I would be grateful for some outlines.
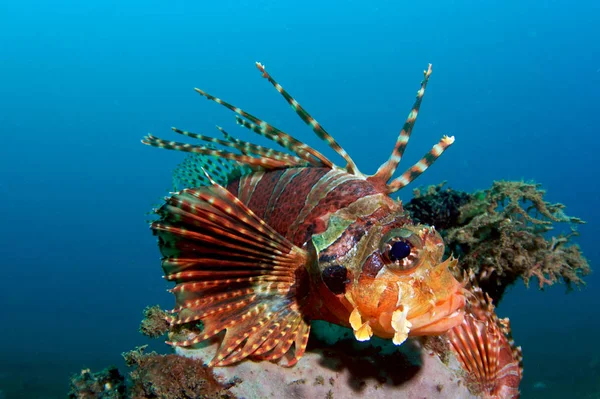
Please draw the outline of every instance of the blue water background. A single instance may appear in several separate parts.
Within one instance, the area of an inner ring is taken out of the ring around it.
[[[600,234],[598,149],[600,82],[600,3],[596,1],[313,1],[296,2],[272,1],[17,1],[0,1],[0,261],[2,268],[0,339],[0,391],[23,397],[63,397],[69,374],[87,366],[96,370],[120,362],[120,353],[147,342],[137,331],[142,309],[149,304],[172,305],[161,275],[158,250],[143,215],[168,191],[171,172],[184,155],[142,146],[138,140],[146,133],[174,138],[170,126],[216,135],[215,123],[237,134],[248,134],[235,126],[233,114],[193,93],[197,85],[323,148],[253,65],[258,60],[339,140],[364,172],[372,172],[386,159],[414,99],[424,69],[430,61],[434,70],[404,163],[408,167],[445,134],[456,135],[456,144],[417,182],[417,186],[445,181],[462,191],[488,187],[496,179],[534,179],[548,189],[547,199],[567,204],[567,213],[587,220],[578,240],[594,268],[600,263]],[[516,285],[497,312],[511,318],[515,339],[525,352],[524,398],[583,397],[600,389],[600,274],[589,276],[587,289],[567,295],[563,285],[543,291]],[[400,196],[410,198],[410,188]]]

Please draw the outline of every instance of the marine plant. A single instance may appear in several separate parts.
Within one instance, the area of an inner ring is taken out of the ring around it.
[[[570,288],[584,284],[584,277],[591,272],[588,262],[583,256],[579,247],[572,239],[578,235],[576,226],[584,223],[581,219],[565,215],[563,204],[547,202],[544,198],[546,193],[538,183],[518,181],[496,181],[490,188],[470,194],[447,188],[442,184],[414,190],[414,198],[404,206],[416,221],[433,225],[439,228],[446,244],[446,251],[458,257],[460,269],[474,273],[479,286],[498,304],[508,286],[522,279],[527,286],[533,277],[537,278],[540,290],[561,280]],[[552,235],[553,230],[566,226],[570,231]]]

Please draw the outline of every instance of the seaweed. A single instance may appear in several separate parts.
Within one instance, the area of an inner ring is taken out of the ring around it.
[[[143,310],[144,318],[140,326],[139,332],[144,335],[151,338],[157,338],[166,334],[169,328],[169,324],[167,320],[167,313],[163,310],[157,305],[152,306],[148,306]]]
[[[68,397],[74,399],[90,399],[95,398],[116,399],[132,398],[136,399],[148,398],[167,399],[171,398],[188,399],[200,398],[211,399],[236,399],[235,395],[228,390],[239,381],[234,381],[227,383],[220,382],[214,374],[212,369],[204,365],[202,361],[172,354],[166,355],[160,355],[154,352],[144,353],[147,346],[145,345],[122,354],[126,364],[131,369],[125,378],[115,366],[93,374],[88,368],[71,377],[71,390]]]
[[[109,399],[134,398],[159,398],[163,399],[176,398],[236,399],[235,395],[228,390],[240,381],[223,383],[215,375],[212,368],[207,366],[200,360],[179,356],[174,354],[160,355],[155,352],[145,353],[146,345],[122,354],[126,365],[130,369],[127,376],[122,375],[116,367],[110,367],[97,373],[92,373],[88,368],[71,377],[71,390],[68,398],[79,399],[104,398]],[[139,328],[142,334],[152,338],[157,338],[167,333],[168,323],[166,319],[167,313],[158,306],[144,308],[144,317]]]
[[[70,385],[70,391],[67,398],[74,399],[93,399],[97,398],[108,399],[120,399],[125,398],[125,380],[116,367],[111,366],[99,372],[93,373],[88,369],[81,370],[81,372],[71,376]]]
[[[129,373],[128,384],[128,397],[135,398],[187,398],[192,399],[196,398],[217,399],[234,399],[236,396],[227,390],[236,383],[234,382],[225,384],[221,383],[213,373],[212,369],[205,365],[201,361],[173,354],[161,355],[154,353],[144,354],[145,345],[123,354],[126,364],[134,369]]]
[[[521,278],[528,287],[531,277],[536,277],[541,290],[562,280],[568,289],[585,284],[583,277],[591,272],[588,261],[584,258],[578,245],[572,242],[577,235],[576,226],[583,223],[581,219],[565,215],[563,204],[547,202],[544,198],[546,193],[539,184],[520,181],[497,181],[488,189],[470,194],[443,187],[445,183],[414,191],[414,197],[405,207],[415,221],[437,226],[444,238],[447,253],[459,257],[461,270],[473,272],[479,286],[490,295],[495,303],[499,303],[506,289]],[[570,229],[569,233],[552,236],[549,232],[562,223]]]

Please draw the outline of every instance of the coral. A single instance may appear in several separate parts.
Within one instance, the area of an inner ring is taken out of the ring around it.
[[[89,369],[84,369],[78,374],[72,375],[70,383],[70,390],[68,397],[74,399],[95,399],[99,398],[106,399],[120,399],[125,398],[125,388],[124,379],[116,367],[110,367],[102,371],[93,374]]]
[[[228,391],[236,382],[224,384],[217,380],[212,370],[199,361],[175,355],[159,355],[155,353],[144,354],[145,345],[123,355],[127,365],[134,368],[129,375],[128,398],[160,398],[164,399],[177,398],[234,399],[235,395]]]
[[[447,251],[459,257],[461,269],[474,272],[479,285],[498,303],[507,287],[521,277],[526,285],[533,276],[538,278],[540,289],[563,280],[569,289],[584,283],[582,277],[590,273],[590,267],[577,245],[571,243],[572,238],[577,234],[574,227],[584,221],[564,214],[564,205],[550,203],[544,200],[545,191],[541,189],[539,184],[516,181],[499,181],[493,183],[491,188],[471,194],[445,189],[440,185],[421,190],[415,190],[415,196],[405,207],[415,220],[434,225],[440,229],[445,241]],[[571,229],[571,233],[547,238],[547,234],[558,223],[566,223]]]
[[[127,380],[114,366],[97,373],[91,373],[89,369],[83,370],[78,374],[72,376],[69,398],[76,399],[122,399],[126,398],[139,399],[153,398],[160,399],[193,399],[197,398],[212,399],[233,399],[237,397],[228,390],[239,381],[235,379],[228,383],[223,383],[213,374],[213,370],[207,367],[200,361],[175,355],[160,355],[154,352],[144,354],[145,345],[123,354],[126,365],[132,369],[128,375]]]
[[[424,192],[419,188],[413,190],[414,197],[409,203],[405,205],[405,209],[412,215],[414,221],[436,227],[437,229],[444,230],[457,225],[461,207],[472,201],[473,196],[467,193],[443,188],[446,182],[427,187]]]
[[[142,334],[151,338],[157,338],[163,335],[168,331],[169,325],[167,318],[167,313],[163,310],[157,305],[153,306],[149,306],[144,309],[144,318],[141,323],[140,327],[140,331]]]

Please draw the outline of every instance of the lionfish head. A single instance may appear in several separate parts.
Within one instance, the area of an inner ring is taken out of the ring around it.
[[[321,296],[325,297],[324,303],[338,318],[347,320],[358,340],[368,340],[373,334],[386,338],[393,338],[393,342],[399,345],[409,336],[442,334],[462,322],[464,315],[465,298],[463,285],[451,274],[457,263],[456,259],[450,258],[443,261],[444,247],[443,240],[435,228],[411,223],[399,203],[374,196],[363,200],[362,209],[369,213],[371,208],[376,210],[368,216],[351,221],[338,214],[332,217],[325,232],[312,238],[319,255],[319,268],[323,285]],[[327,297],[329,291],[335,295]]]

